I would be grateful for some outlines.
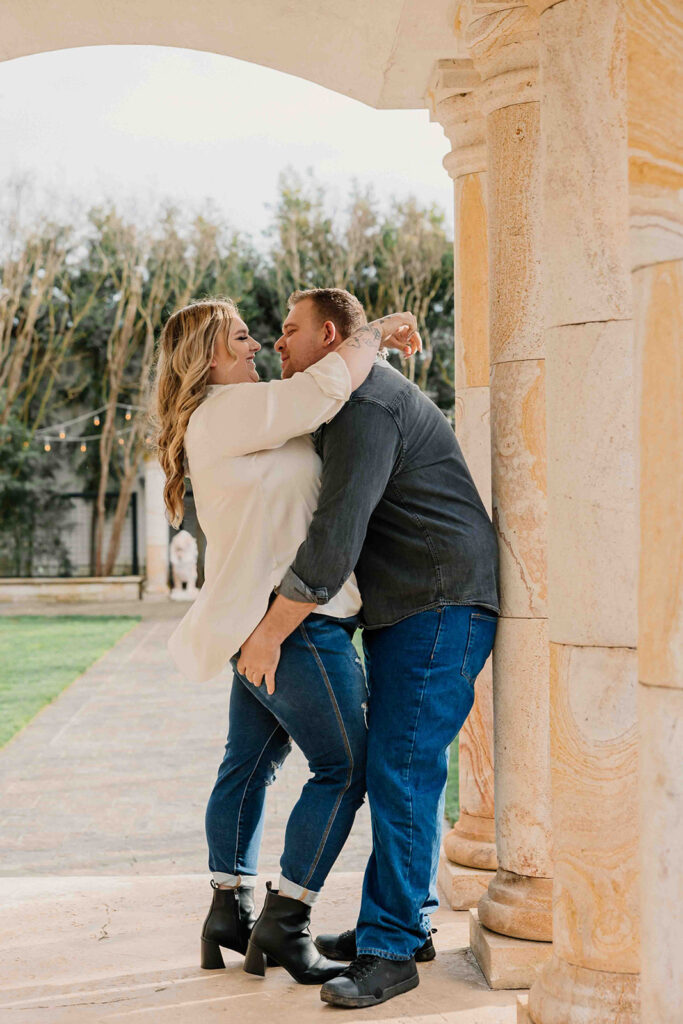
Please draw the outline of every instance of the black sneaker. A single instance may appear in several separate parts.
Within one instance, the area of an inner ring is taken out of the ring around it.
[[[350,1008],[361,1008],[375,1005],[415,988],[419,983],[419,976],[414,957],[409,960],[397,961],[373,955],[360,955],[354,959],[346,970],[336,977],[324,983],[321,989],[321,999],[331,1005]]]
[[[325,934],[317,936],[314,941],[319,952],[328,958],[339,961],[350,961],[355,959],[357,955],[356,938],[355,929],[351,929],[338,934]],[[417,963],[431,961],[437,956],[432,940],[432,934],[438,930],[434,928],[423,944],[414,954],[414,958]]]

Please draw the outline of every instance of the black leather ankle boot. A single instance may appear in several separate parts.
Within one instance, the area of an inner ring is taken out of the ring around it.
[[[220,889],[212,879],[213,897],[211,907],[202,927],[201,940],[201,967],[208,970],[224,968],[224,962],[220,947],[232,949],[242,954],[246,953],[249,939],[255,920],[254,889],[240,886],[234,889]]]
[[[319,952],[323,955],[334,960],[347,961],[353,960],[357,957],[356,934],[355,929],[351,929],[338,934],[325,934],[317,936],[314,941]],[[423,944],[414,955],[415,962],[428,962],[436,958],[436,951],[433,944],[432,935],[438,930],[434,927]]]
[[[319,953],[314,944],[309,931],[311,907],[302,901],[281,895],[267,883],[267,893],[264,907],[252,930],[244,963],[244,972],[264,976],[267,965],[271,960],[284,967],[295,980],[302,984],[319,985],[341,973],[347,965],[328,960]]]

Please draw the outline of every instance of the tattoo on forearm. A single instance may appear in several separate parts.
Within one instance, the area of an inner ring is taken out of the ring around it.
[[[353,335],[346,339],[345,344],[350,347],[359,348],[364,345],[367,346],[377,348],[381,342],[382,334],[380,329],[370,325],[366,325],[358,329]]]

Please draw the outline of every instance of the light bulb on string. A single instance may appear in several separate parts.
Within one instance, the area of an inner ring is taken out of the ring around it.
[[[66,434],[64,431],[60,431],[59,436],[60,439],[63,440],[66,438]]]
[[[84,443],[83,442],[80,446],[80,451],[84,453],[87,449],[87,445]]]
[[[127,410],[125,414],[125,420],[130,421],[132,417],[131,411],[129,410]]]
[[[101,421],[99,416],[95,416],[93,420],[93,422],[95,426],[99,426]]]
[[[119,445],[123,445],[124,444],[124,440],[123,437],[119,437],[118,440]]]
[[[51,446],[50,443],[45,443],[44,448],[45,451],[48,452],[51,450]]]

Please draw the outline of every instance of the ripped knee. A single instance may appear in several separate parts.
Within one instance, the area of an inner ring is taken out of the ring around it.
[[[291,739],[288,739],[287,743],[282,747],[277,757],[272,759],[269,764],[265,779],[265,785],[269,786],[276,780],[278,771],[281,769],[284,762],[291,751],[292,747]]]

